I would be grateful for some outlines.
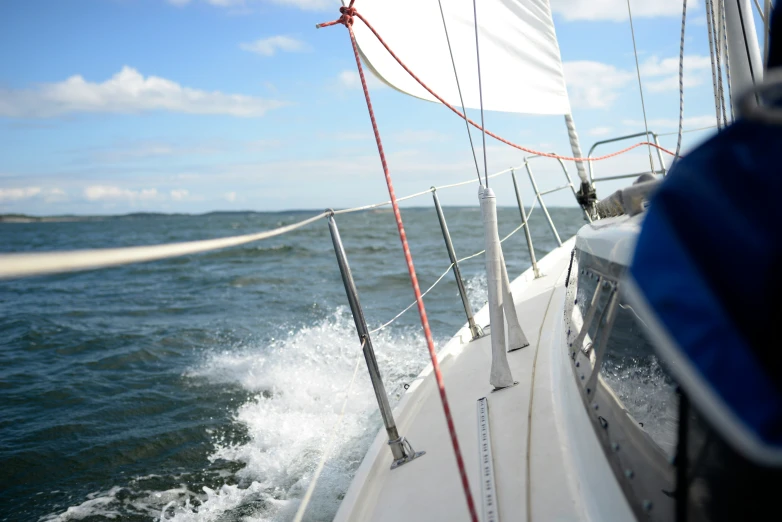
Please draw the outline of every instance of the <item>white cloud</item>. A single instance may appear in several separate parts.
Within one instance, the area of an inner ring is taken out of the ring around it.
[[[559,14],[566,20],[570,21],[579,20],[598,20],[623,21],[628,18],[628,13],[626,0],[550,0],[552,12]],[[633,18],[668,17],[682,16],[682,0],[630,0]],[[688,0],[688,9],[698,5],[698,0]]]
[[[0,202],[10,202],[26,200],[34,198],[42,198],[46,203],[63,201],[67,199],[67,194],[61,189],[56,187],[48,188],[42,188],[38,186],[30,186],[26,187],[0,188]]]
[[[64,190],[57,188],[53,188],[46,191],[44,197],[44,201],[48,203],[59,202],[67,200],[68,196]]]
[[[132,67],[124,66],[121,71],[102,83],[87,82],[81,75],[75,75],[61,82],[44,84],[32,89],[0,89],[0,116],[15,117],[50,117],[79,112],[137,113],[146,111],[161,110],[193,114],[219,114],[240,117],[260,117],[268,110],[284,106],[283,102],[236,94],[227,94],[217,91],[210,92],[181,86],[177,82],[154,76],[145,77]]]
[[[643,62],[640,67],[642,79],[650,77],[659,78],[651,81],[644,81],[644,88],[652,92],[657,92],[669,90],[678,90],[679,86],[678,74],[679,64],[679,57],[674,57],[662,59],[653,56]],[[698,55],[684,55],[684,73],[683,82],[685,87],[692,87],[702,84],[707,76],[705,72],[711,72],[711,62],[709,57]]]
[[[586,134],[590,136],[604,136],[608,134],[612,131],[612,127],[598,127],[588,130]]]
[[[578,108],[608,108],[618,96],[620,90],[633,80],[634,76],[632,72],[619,69],[612,65],[591,61],[572,61],[563,63],[572,106]]]
[[[236,201],[237,195],[237,193],[235,192],[229,192],[224,194],[224,197],[227,201],[232,202]]]
[[[348,89],[361,89],[362,87],[359,73],[355,70],[343,70],[338,76],[338,82],[341,87]],[[384,88],[388,86],[385,83],[381,81],[373,74],[365,69],[365,77],[368,88],[373,89]]]
[[[0,202],[15,201],[35,197],[41,193],[41,187],[31,186],[29,187],[0,188]]]
[[[172,200],[179,201],[186,199],[189,195],[189,190],[185,189],[175,189],[170,191],[170,195]]]
[[[91,201],[112,200],[122,200],[131,202],[157,199],[160,195],[156,188],[143,189],[139,190],[132,190],[115,186],[99,185],[93,185],[85,188],[84,193],[85,198]]]
[[[304,42],[291,37],[282,35],[278,35],[262,39],[259,39],[253,42],[240,44],[240,49],[264,56],[273,56],[277,51],[294,52],[303,52],[309,49],[309,46]]]
[[[636,71],[632,69],[621,69],[609,64],[591,61],[574,61],[563,63],[572,106],[579,108],[606,108],[612,105],[623,89],[631,83],[636,82]],[[678,90],[678,57],[662,58],[652,56],[640,64],[643,86],[645,91],[656,92],[671,90]],[[684,66],[684,87],[692,87],[702,84],[708,76],[711,66],[709,57],[698,55],[685,55]]]

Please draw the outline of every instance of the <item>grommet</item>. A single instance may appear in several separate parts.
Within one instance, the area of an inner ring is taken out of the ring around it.
[[[643,510],[648,512],[652,510],[653,505],[651,501],[647,500],[644,500],[642,506]]]
[[[624,473],[626,478],[631,479],[634,477],[634,474],[632,470],[630,469],[626,469]]]
[[[580,367],[580,362],[576,362],[576,367]],[[582,378],[583,380],[583,375]],[[572,344],[571,345],[572,347]]]
[[[618,443],[612,443],[611,446],[612,450],[615,452],[619,451],[620,447]]]

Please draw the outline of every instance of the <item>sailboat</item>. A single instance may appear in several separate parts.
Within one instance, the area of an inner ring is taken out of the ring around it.
[[[466,295],[442,210],[433,192],[448,255],[468,321],[439,352],[435,353],[418,284],[386,162],[382,160],[392,199],[379,205],[325,212],[294,224],[257,234],[172,244],[86,251],[0,255],[0,278],[101,268],[226,248],[286,233],[321,219],[327,219],[345,289],[384,424],[363,459],[334,519],[338,521],[699,520],[753,518],[773,506],[773,491],[782,484],[779,379],[767,376],[752,350],[741,352],[743,336],[728,328],[733,322],[703,288],[700,302],[689,299],[700,266],[685,245],[670,240],[684,223],[671,220],[671,210],[694,176],[676,174],[684,169],[704,175],[704,155],[696,150],[676,162],[669,177],[663,160],[655,171],[622,175],[634,183],[602,200],[597,199],[592,152],[583,157],[570,107],[549,0],[479,0],[421,1],[405,8],[396,1],[345,2],[338,20],[323,25],[347,26],[371,115],[371,104],[362,66],[394,89],[426,101],[442,103],[480,131],[536,156],[574,163],[581,184],[576,186],[562,163],[567,183],[558,189],[572,191],[587,221],[575,237],[561,241],[530,168],[526,171],[559,246],[537,261],[515,176],[514,183],[532,266],[512,280],[508,275],[497,227],[495,196],[484,165],[483,177],[476,157],[490,303],[474,314]],[[432,362],[413,380],[394,409],[390,407],[335,217],[340,213],[391,204],[394,209]],[[768,94],[749,0],[706,0],[712,57],[730,64],[730,101],[714,90],[718,121],[730,102],[758,125],[779,126],[762,108]],[[483,110],[563,116],[571,145],[570,156],[528,150],[486,131]],[[755,370],[752,382],[712,380],[727,375],[709,371],[715,331],[736,334],[729,350],[743,366]],[[772,142],[781,135],[731,124],[725,115],[717,140],[738,140],[744,131]],[[316,472],[294,520],[306,519],[309,498],[322,466]],[[646,130],[639,145],[662,151],[654,135]],[[481,124],[466,120],[465,109],[481,110]],[[700,336],[681,331],[681,325],[699,325]],[[780,265],[765,261],[766,275]],[[767,1],[764,20],[770,25],[771,9]],[[774,231],[759,242],[773,244]],[[667,266],[667,253],[681,264]],[[373,125],[382,157],[379,130]]]

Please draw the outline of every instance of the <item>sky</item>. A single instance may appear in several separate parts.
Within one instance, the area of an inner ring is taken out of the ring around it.
[[[97,215],[147,211],[200,213],[216,210],[272,210],[345,208],[389,199],[349,41],[343,26],[316,30],[314,24],[338,18],[339,0],[11,0],[0,3],[0,213]],[[585,153],[594,141],[644,130],[626,0],[551,0],[573,115]],[[440,105],[411,98],[371,80],[372,99],[398,197],[477,176],[463,121]],[[682,0],[631,0],[649,128],[659,133],[675,133],[678,119],[678,59]],[[689,1],[685,49],[685,129],[695,129],[716,124],[703,1]],[[513,141],[535,149],[570,154],[562,116],[539,116],[486,112],[486,127]],[[648,171],[648,151],[642,149],[595,165],[595,176]],[[524,154],[488,138],[486,151],[490,173],[524,164]],[[563,183],[562,167],[550,160],[536,160],[534,174],[542,190]],[[477,205],[475,184],[440,193],[445,205]],[[514,205],[509,176],[495,182],[499,205]],[[572,195],[562,191],[547,198],[548,205],[576,205]],[[684,150],[706,139],[713,130],[686,133]],[[518,171],[526,204],[534,197],[524,169]],[[607,196],[618,184],[599,183],[598,196]],[[675,149],[676,135],[662,136],[662,146]],[[421,198],[405,203],[425,206],[431,202]],[[609,144],[597,151],[610,152],[621,147]],[[575,180],[574,166],[566,166]]]

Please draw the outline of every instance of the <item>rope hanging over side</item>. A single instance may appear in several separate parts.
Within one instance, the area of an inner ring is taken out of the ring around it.
[[[567,161],[579,162],[602,161],[617,156],[644,145],[656,148],[672,156],[676,155],[671,151],[654,143],[646,141],[637,143],[624,149],[602,156],[590,158],[582,158],[560,155],[536,150],[516,144],[484,128],[457,109],[436,93],[429,87],[416,75],[412,72],[392,50],[370,23],[354,8],[342,7],[341,9],[351,9],[351,15],[348,22],[353,25],[353,17],[359,18],[373,34],[394,60],[422,87],[441,103],[478,130],[484,131],[488,135],[497,140],[521,151],[539,156]],[[342,16],[340,19],[316,25],[317,29],[342,23]]]
[[[471,520],[475,522],[479,521],[458,439],[441,372],[418,281],[401,216],[395,194],[368,89],[359,53],[358,47],[352,27],[354,20],[354,16],[359,16],[354,7],[355,0],[351,0],[349,6],[340,8],[341,16],[338,20],[317,26],[323,27],[340,23],[346,27],[348,31],[364,95],[372,125],[384,174],[399,234],[422,324],[445,417]]]

